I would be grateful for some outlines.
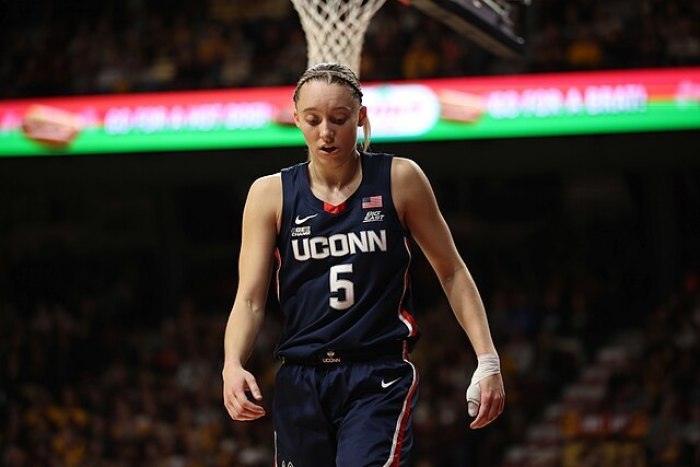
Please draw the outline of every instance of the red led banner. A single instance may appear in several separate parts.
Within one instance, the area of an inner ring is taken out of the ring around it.
[[[373,141],[412,141],[564,135],[594,133],[659,131],[700,128],[700,68],[569,73],[444,79],[365,84],[364,91],[373,131]],[[29,99],[0,101],[0,156],[12,156],[196,150],[254,147],[302,146],[301,132],[293,125],[292,86],[209,91]]]

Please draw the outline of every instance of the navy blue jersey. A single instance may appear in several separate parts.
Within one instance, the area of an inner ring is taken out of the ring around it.
[[[391,195],[391,155],[361,153],[362,180],[356,191],[339,206],[332,206],[314,196],[309,185],[307,161],[282,170],[283,206],[280,232],[277,239],[277,291],[281,307],[287,320],[276,351],[278,357],[301,359],[335,355],[368,356],[379,354],[407,342],[411,347],[419,334],[413,318],[409,274],[410,253],[408,232],[400,222]]]

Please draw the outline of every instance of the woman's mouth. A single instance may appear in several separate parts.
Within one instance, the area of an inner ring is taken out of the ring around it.
[[[333,146],[323,146],[319,148],[321,152],[328,154],[330,154],[335,152],[339,149],[337,147]]]

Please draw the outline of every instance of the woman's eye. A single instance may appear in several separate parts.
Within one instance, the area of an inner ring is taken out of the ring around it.
[[[329,122],[335,125],[343,125],[347,121],[347,117],[333,117],[328,119]],[[323,119],[318,117],[307,117],[305,120],[307,124],[314,126],[319,125]]]

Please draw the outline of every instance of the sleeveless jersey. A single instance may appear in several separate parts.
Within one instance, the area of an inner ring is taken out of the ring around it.
[[[391,173],[392,155],[361,152],[362,181],[356,191],[339,206],[332,206],[315,197],[310,188],[308,176],[308,161],[282,170],[283,204],[281,227],[277,239],[277,293],[286,322],[276,350],[276,357],[303,359],[337,355],[356,356],[370,356],[398,348],[406,341],[410,349],[419,335],[413,318],[409,274],[410,253],[408,232],[400,222],[391,195]]]

